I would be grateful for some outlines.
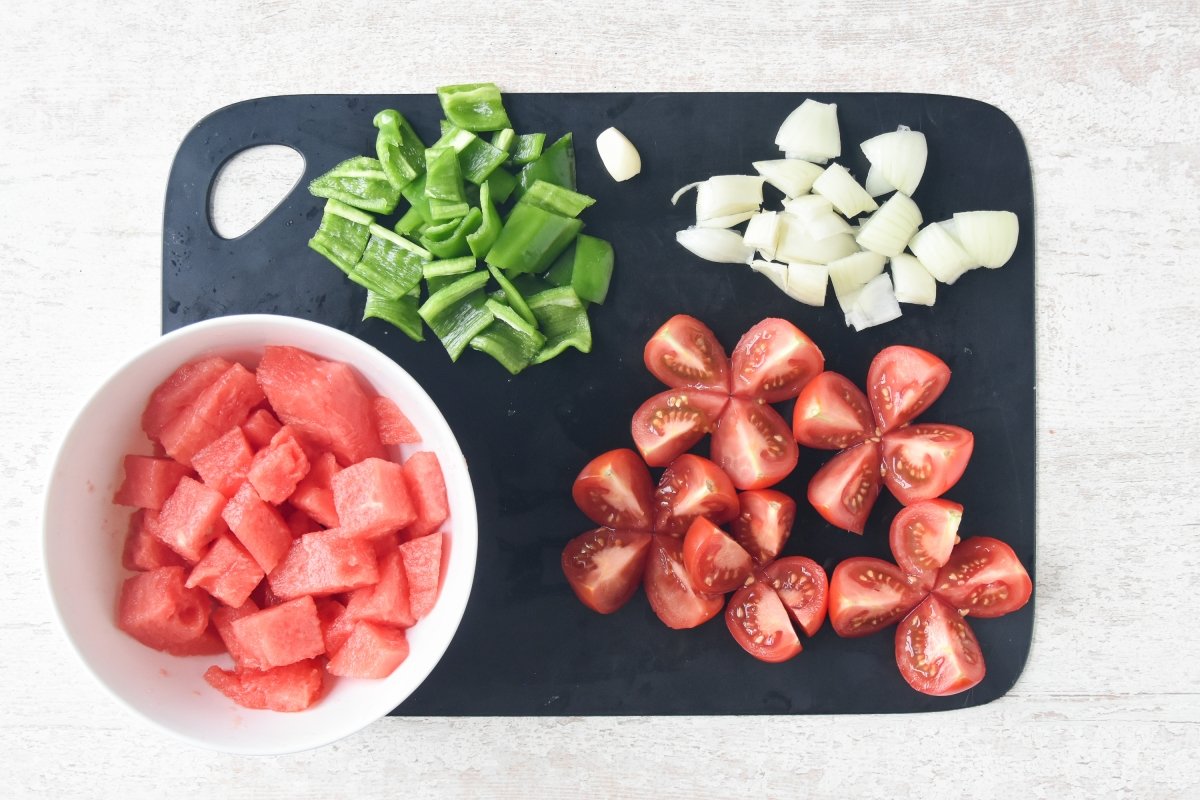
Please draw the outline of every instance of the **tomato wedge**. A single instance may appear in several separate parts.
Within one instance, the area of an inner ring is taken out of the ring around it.
[[[1032,594],[1032,582],[1010,545],[990,537],[972,537],[956,546],[948,561],[937,575],[934,592],[965,615],[987,618],[998,617],[1024,607]]]
[[[841,637],[859,637],[869,635],[898,621],[924,598],[925,592],[909,582],[908,577],[895,565],[877,558],[855,557],[843,561],[835,568],[829,584],[829,617],[835,632]]]
[[[880,447],[872,442],[866,442],[839,453],[819,469],[809,483],[807,496],[810,503],[826,521],[839,528],[861,535],[867,519],[881,489],[880,468]]]
[[[939,497],[958,482],[966,468],[973,450],[973,433],[961,427],[939,424],[918,424],[891,431],[883,436],[882,454],[885,483],[898,500],[905,505]]]
[[[652,524],[652,501],[653,485],[649,470],[633,450],[624,448],[606,452],[589,462],[578,475],[572,488],[572,495],[577,505],[593,522],[608,527],[648,531]]]
[[[824,569],[813,560],[805,557],[793,556],[777,560],[760,570],[758,580],[772,587],[797,624],[811,637],[820,629],[826,618],[829,598],[828,581]]]
[[[931,594],[899,624],[895,639],[895,657],[902,676],[916,691],[935,696],[946,696],[960,693],[977,685],[985,677],[986,667],[976,636],[961,615],[951,606],[936,596]]]
[[[786,661],[801,652],[802,648],[788,612],[779,596],[766,583],[756,582],[738,590],[732,597],[726,610],[726,623],[736,642],[751,655],[764,662],[775,663]]]
[[[899,567],[906,573],[917,578],[920,586],[927,590],[932,589],[939,570],[951,557],[951,553],[958,539],[958,530],[962,519],[963,507],[952,501],[937,499],[919,502],[903,508],[892,521],[889,537],[891,551]]]
[[[663,473],[654,496],[655,509],[654,532],[683,536],[695,519],[702,516],[715,523],[723,523],[736,517],[739,509],[737,495],[729,476],[710,460],[693,454],[685,454],[674,460]]]
[[[682,544],[680,540],[671,536],[653,535],[649,555],[646,562],[644,584],[649,602],[656,615],[669,627],[675,629],[693,628],[707,621],[720,612],[724,603],[724,596],[719,594],[709,595],[696,592],[691,583],[682,559]]]
[[[876,422],[881,432],[887,432],[910,422],[941,395],[950,380],[951,372],[945,362],[928,351],[906,346],[892,346],[880,351],[873,360],[868,371],[867,386]]]
[[[750,328],[739,341],[732,353],[732,395],[768,403],[775,403],[794,398],[809,381],[824,369],[824,356],[814,342],[789,321],[776,318],[767,318]]]
[[[796,515],[796,504],[794,500],[781,492],[769,489],[744,491],[738,495],[740,513],[732,524],[733,539],[749,554],[756,565],[766,564],[776,558],[790,536]]]
[[[728,402],[728,395],[694,389],[673,389],[653,396],[643,403],[634,414],[631,427],[633,440],[646,464],[655,467],[665,466],[692,447],[705,435],[715,429],[720,415]]]
[[[570,541],[564,549],[561,560],[563,572],[576,595],[586,606],[602,614],[612,613],[624,605],[634,594],[643,576],[651,538],[648,533],[600,528],[581,534]]]
[[[667,321],[648,341],[644,350],[644,362],[649,371],[667,386],[674,388],[689,387],[712,390],[729,394],[729,362],[724,350],[714,334],[704,323],[688,315],[676,315]]]
[[[753,563],[749,554],[727,534],[707,519],[698,516],[691,524],[683,541],[683,562],[694,586],[708,593],[727,593],[743,585],[751,575]]]
[[[774,485],[792,472],[798,462],[798,448],[785,421],[771,406],[735,397],[731,398],[712,437],[711,450],[713,458],[729,476],[738,490],[761,489]]]
[[[866,397],[848,378],[833,372],[823,372],[811,380],[800,393],[793,411],[793,436],[801,444],[815,449],[838,450],[853,446],[871,437],[874,431],[871,411]]]

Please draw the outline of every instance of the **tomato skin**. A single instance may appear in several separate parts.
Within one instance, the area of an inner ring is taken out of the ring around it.
[[[799,556],[791,556],[774,561],[759,571],[757,579],[773,588],[793,618],[809,637],[814,636],[826,620],[829,598],[829,583],[824,569],[812,559]]]
[[[883,452],[884,482],[896,498],[905,505],[939,497],[956,484],[966,469],[973,450],[973,433],[961,427],[941,424],[917,424],[894,430],[884,435],[882,445]]]
[[[824,369],[824,356],[814,342],[793,324],[783,319],[767,318],[750,328],[741,338],[732,353],[732,395],[767,403],[777,403],[796,397],[804,386]]]
[[[854,446],[873,436],[875,427],[867,398],[848,378],[833,372],[823,372],[811,380],[799,394],[793,413],[793,436],[800,444],[814,449],[839,450]]]
[[[689,527],[683,541],[683,561],[693,586],[706,592],[724,594],[742,586],[751,575],[753,563],[748,553],[721,529],[703,517],[697,517]]]
[[[935,595],[930,595],[906,616],[897,629],[895,637],[895,658],[901,674],[913,689],[931,696],[947,696],[960,693],[980,684],[986,673],[986,667],[978,641],[969,625],[955,609]]]
[[[903,617],[925,597],[926,593],[908,579],[896,565],[876,558],[856,557],[839,562],[829,581],[829,617],[836,634],[848,638],[866,636],[891,625]]]
[[[937,574],[933,592],[964,615],[986,618],[999,617],[1023,607],[1028,601],[1032,592],[1032,581],[1011,547],[1005,543],[990,537],[971,537],[956,546],[948,561]]]
[[[775,559],[782,550],[791,534],[796,515],[796,503],[791,497],[773,489],[761,489],[743,492],[738,495],[740,513],[731,525],[733,538],[747,551],[756,565],[763,565]]]
[[[669,387],[676,388],[691,387],[729,394],[729,362],[723,347],[709,328],[694,317],[680,314],[673,317],[663,324],[648,341],[644,350],[644,361],[647,368],[653,375]]]
[[[631,425],[632,437],[645,463],[653,467],[665,466],[692,447],[705,435],[715,429],[717,422],[729,399],[727,395],[695,389],[671,389],[655,395],[643,403],[634,414]]]
[[[692,454],[684,454],[673,461],[663,473],[654,495],[654,531],[682,537],[697,517],[704,517],[718,525],[738,516],[739,507],[735,488],[728,475],[711,460]]]
[[[656,534],[652,538],[645,568],[644,585],[651,607],[662,622],[672,629],[684,629],[696,627],[717,615],[724,605],[724,596],[719,594],[709,595],[697,593],[691,583],[682,560],[682,542],[677,538]]]
[[[642,580],[651,537],[648,533],[600,528],[579,535],[565,545],[561,560],[563,571],[577,597],[589,608],[601,614],[610,614],[622,607],[635,593]]]
[[[735,397],[730,400],[712,437],[711,450],[713,458],[729,476],[739,490],[763,489],[776,484],[792,472],[798,461],[798,448],[785,421],[771,406]]]
[[[878,428],[885,433],[913,420],[942,394],[950,379],[951,373],[947,364],[935,355],[919,348],[904,346],[892,346],[880,351],[873,360],[868,371],[867,385],[870,401]]]
[[[810,481],[807,494],[809,502],[825,520],[836,527],[861,535],[881,489],[879,444],[867,442],[841,452],[820,468]]]
[[[653,483],[648,469],[635,452],[626,448],[606,452],[589,462],[578,475],[572,488],[572,496],[577,505],[593,522],[606,527],[648,531],[652,524],[652,503]]]
[[[802,651],[802,646],[794,629],[788,612],[779,596],[765,583],[755,582],[736,591],[730,600],[725,615],[727,626],[737,643],[752,656],[764,662],[777,663],[789,660]]]
[[[958,531],[963,512],[962,505],[943,499],[937,499],[919,502],[901,509],[891,524],[889,535],[890,548],[897,564],[904,572],[917,578],[920,585],[927,590],[932,589],[939,571],[947,562],[958,539]]]

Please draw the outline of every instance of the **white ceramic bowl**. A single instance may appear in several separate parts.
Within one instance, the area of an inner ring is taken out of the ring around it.
[[[119,701],[160,728],[199,746],[230,752],[262,755],[297,751],[328,744],[361,729],[387,713],[409,696],[431,671],[451,641],[463,615],[473,580],[477,549],[477,519],[473,492],[465,460],[450,428],[427,394],[405,370],[375,348],[344,332],[310,321],[274,315],[244,315],[207,320],[164,336],[118,369],[86,404],[66,434],[51,472],[45,499],[44,556],[49,590],[63,629],[87,668]],[[150,392],[180,364],[212,352],[255,366],[266,344],[294,345],[321,357],[351,364],[375,391],[394,400],[423,436],[422,445],[404,445],[405,453],[431,448],[438,456],[445,475],[450,509],[450,554],[441,594],[433,611],[408,632],[411,654],[390,677],[380,680],[336,679],[329,694],[309,710],[292,714],[241,708],[208,686],[201,675],[213,662],[227,668],[233,663],[228,656],[175,657],[145,647],[116,628],[114,617],[118,588],[128,573],[121,567],[121,553],[130,510],[110,503],[122,476],[121,456],[127,452],[150,453],[150,444],[140,429],[140,415]]]

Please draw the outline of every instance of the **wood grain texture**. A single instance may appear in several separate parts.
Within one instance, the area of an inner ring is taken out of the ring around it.
[[[184,786],[211,797],[472,796],[763,797],[892,794],[879,776],[904,773],[922,793],[957,796],[1194,798],[1200,790],[1200,640],[1194,626],[1200,531],[1194,410],[1200,358],[1200,230],[1193,220],[1200,200],[1200,3],[911,1],[899,16],[891,3],[799,3],[459,2],[450,15],[443,2],[322,4],[218,1],[206,4],[83,2],[20,4],[6,10],[0,76],[0,367],[8,386],[0,398],[1,578],[7,590],[0,665],[0,754],[8,796],[150,797]],[[279,92],[427,92],[436,84],[484,77],[514,91],[619,90],[792,90],[937,91],[990,101],[1011,115],[1026,137],[1033,165],[1037,206],[1038,442],[1038,608],[1031,660],[1015,690],[992,705],[948,714],[902,717],[715,719],[385,719],[337,745],[291,758],[249,759],[199,752],[165,738],[121,710],[82,670],[52,622],[40,574],[40,496],[58,438],[85,397],[124,357],[158,335],[161,202],[171,157],[182,135],[204,114],[231,101]]]

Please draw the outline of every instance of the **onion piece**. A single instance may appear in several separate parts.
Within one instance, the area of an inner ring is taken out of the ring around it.
[[[828,264],[829,276],[833,284],[834,291],[843,312],[848,312],[853,305],[857,295],[870,281],[883,273],[886,260],[885,256],[865,251],[849,255]]]
[[[851,325],[858,331],[894,320],[901,316],[902,312],[893,290],[891,280],[887,274],[881,274],[872,280],[858,292],[850,310],[846,312],[846,325]]]
[[[972,259],[987,268],[999,268],[1009,261],[1017,244],[1019,233],[1019,223],[1015,214],[1008,211],[975,211],[955,213],[953,217],[954,233],[964,249]]]
[[[703,220],[697,222],[697,227],[710,228],[730,228],[750,219],[758,212],[754,211],[747,211],[745,212]]]
[[[858,251],[858,246],[850,234],[840,234],[817,240],[808,235],[802,221],[788,213],[782,213],[780,217],[781,230],[775,258],[786,262],[826,264],[849,255]]]
[[[641,170],[641,162],[640,155],[635,147],[624,134],[614,127],[609,127],[598,135],[596,141],[596,149],[606,169],[615,181],[622,182],[639,174]]]
[[[736,231],[719,228],[693,227],[677,232],[676,237],[678,243],[698,257],[712,262],[749,264],[754,258],[754,250],[743,243],[741,234]]]
[[[795,300],[808,305],[819,307],[824,306],[829,282],[829,275],[827,267],[818,264],[800,263],[789,263],[786,293]]]
[[[864,182],[864,189],[874,198],[895,190],[896,188],[888,184],[876,166],[872,165],[869,169]]]
[[[778,212],[769,211],[758,213],[751,217],[743,235],[743,240],[746,245],[759,251],[765,258],[769,260],[774,258],[779,239],[781,226]]]
[[[671,204],[676,205],[681,197],[689,191],[698,187],[704,182],[702,181],[697,181],[686,185],[677,190],[671,197]]]
[[[810,191],[813,182],[824,170],[818,165],[801,159],[789,158],[785,159],[753,162],[753,166],[767,181],[789,198],[804,195]]]
[[[710,178],[698,185],[696,200],[696,220],[701,221],[756,211],[761,207],[763,201],[762,190],[764,180],[762,176],[754,175],[718,175]]]
[[[928,156],[928,147],[924,133],[901,126],[895,131],[882,134],[862,142],[860,147],[874,169],[878,169],[880,180],[909,196],[915,191],[924,173]]]
[[[813,182],[812,191],[829,199],[838,212],[849,219],[865,211],[874,211],[879,207],[874,200],[843,166],[833,163]]]
[[[850,224],[842,216],[830,210],[824,213],[816,215],[803,223],[808,234],[812,239],[818,241],[840,234],[853,234]]]
[[[897,302],[933,306],[936,299],[936,281],[915,256],[905,253],[894,256],[889,260],[895,295]]]
[[[964,273],[979,266],[952,235],[947,230],[944,223],[935,222],[927,225],[916,233],[908,244],[909,248],[931,275],[941,282],[951,285]]]
[[[923,221],[919,207],[904,193],[898,190],[876,212],[863,222],[856,238],[857,243],[864,249],[890,257],[902,253]]]
[[[836,104],[826,104],[807,98],[802,104],[790,113],[781,126],[775,138],[775,142],[788,158],[798,158],[808,161],[824,164],[830,159],[840,156],[842,151]]]
[[[832,212],[832,203],[826,198],[820,195],[809,194],[783,200],[783,206],[786,212],[797,218],[806,224],[819,215]]]

